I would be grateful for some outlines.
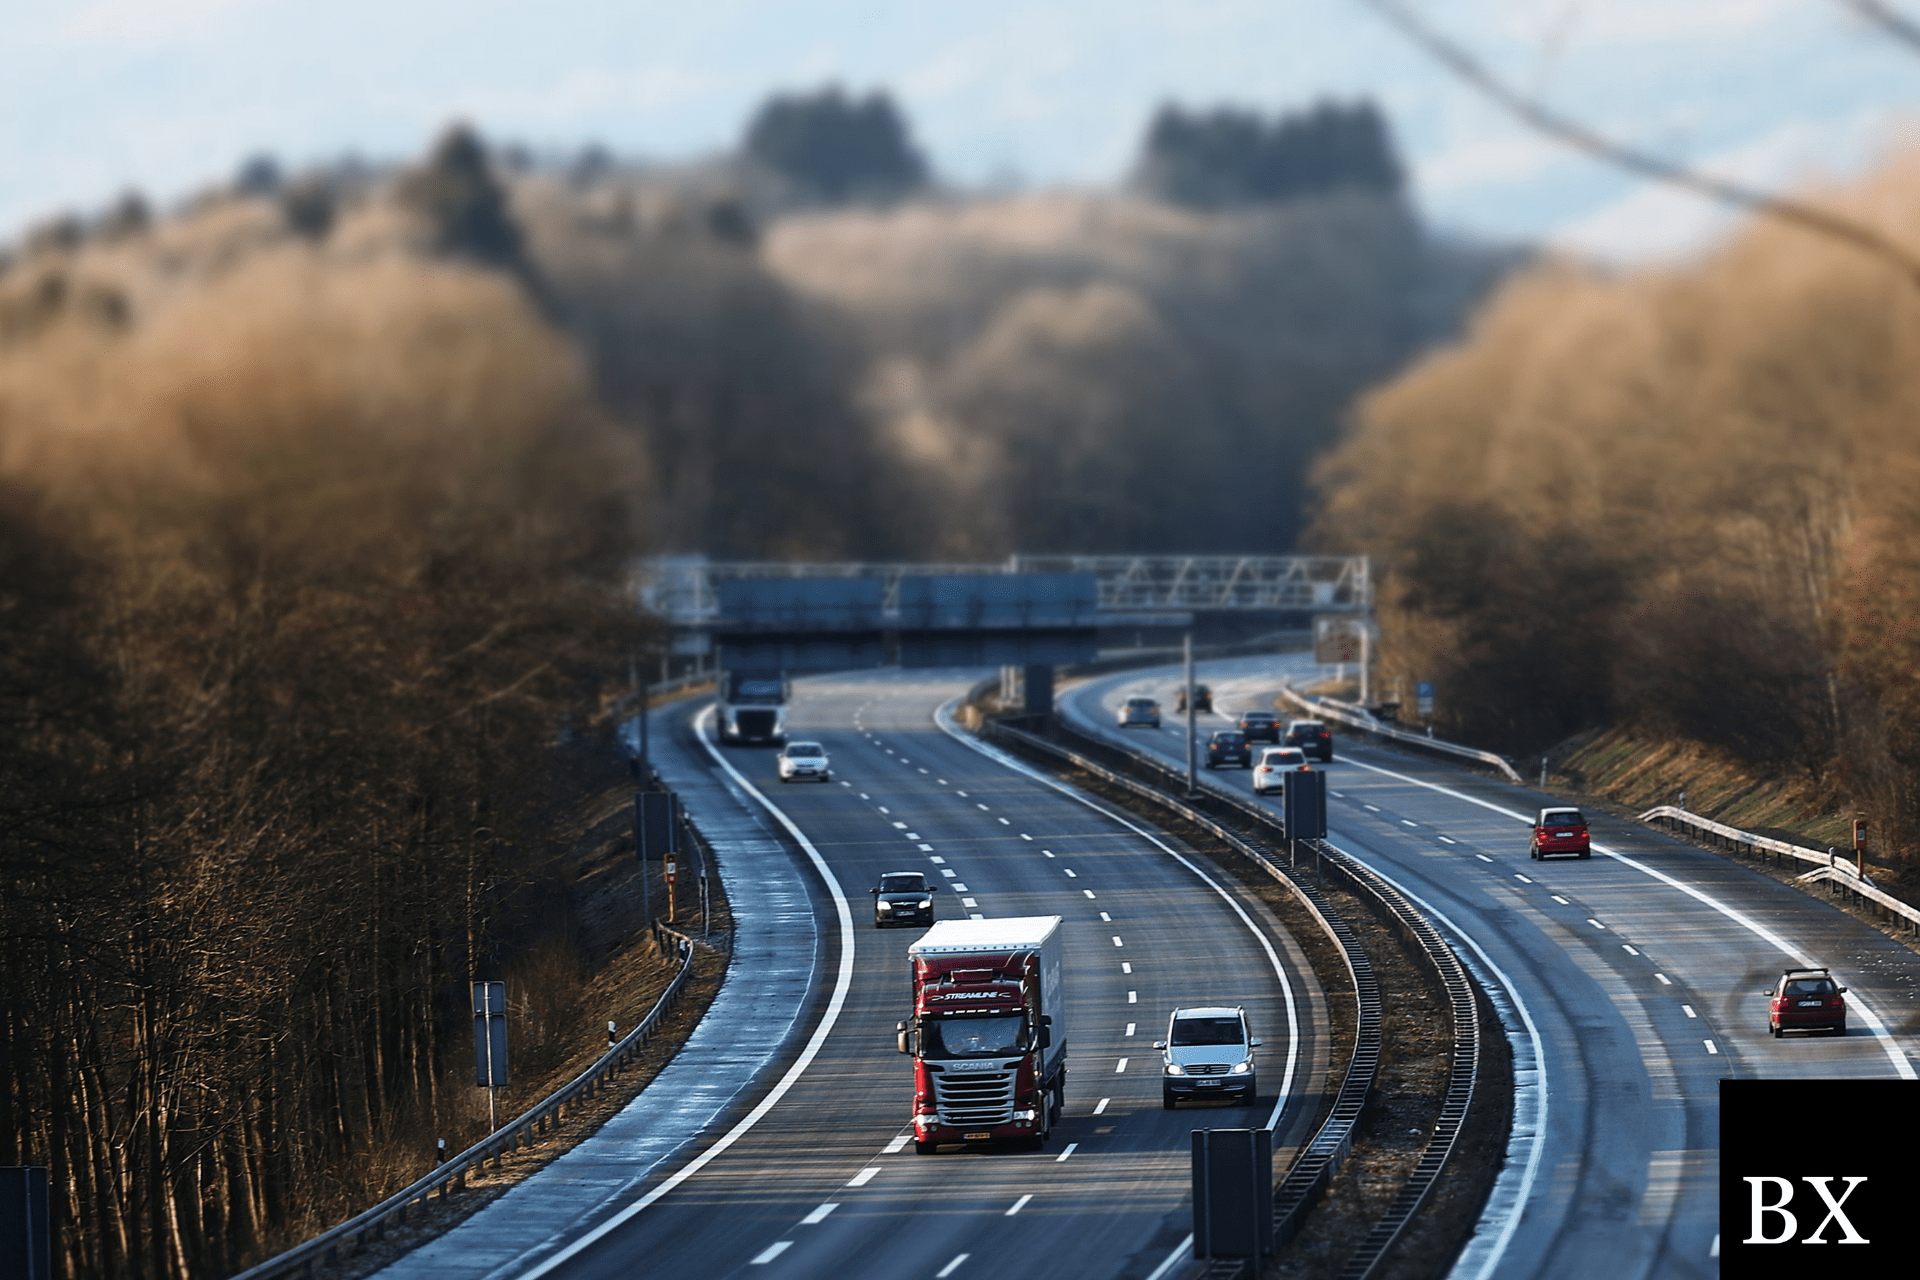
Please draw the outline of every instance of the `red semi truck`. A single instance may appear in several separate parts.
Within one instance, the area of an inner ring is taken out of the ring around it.
[[[914,1142],[916,1153],[932,1153],[940,1143],[1015,1142],[1041,1147],[1063,1108],[1067,1045],[1060,916],[939,921],[908,948],[913,996],[913,1019],[897,1026],[898,1049],[914,1056]]]

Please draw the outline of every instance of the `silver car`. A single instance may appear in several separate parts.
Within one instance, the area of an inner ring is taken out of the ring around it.
[[[801,779],[807,779],[825,782],[831,781],[830,759],[821,743],[806,741],[794,741],[782,748],[777,757],[778,776],[783,783]]]
[[[1159,729],[1161,723],[1160,705],[1151,697],[1134,696],[1126,699],[1118,710],[1118,726],[1123,728],[1138,725]]]
[[[1166,1040],[1154,1042],[1154,1048],[1163,1051],[1163,1108],[1174,1109],[1176,1102],[1230,1098],[1252,1106],[1258,1094],[1254,1051],[1262,1042],[1251,1037],[1249,1023],[1242,1007],[1198,1007],[1173,1010]]]

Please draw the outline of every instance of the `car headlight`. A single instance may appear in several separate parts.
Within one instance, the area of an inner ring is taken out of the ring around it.
[[[877,909],[880,911],[890,912],[893,908],[893,903],[884,900],[877,903]]]
[[[1165,1074],[1169,1076],[1183,1076],[1186,1074],[1183,1067],[1177,1064],[1167,1064],[1165,1067]]]
[[[932,905],[932,900],[930,898],[921,900],[917,905],[921,909],[931,909]]]
[[[1232,1068],[1232,1074],[1246,1074],[1251,1070],[1252,1064],[1250,1060],[1246,1060],[1235,1064]]]

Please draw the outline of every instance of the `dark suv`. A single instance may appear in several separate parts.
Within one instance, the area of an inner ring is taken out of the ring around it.
[[[1334,750],[1332,735],[1324,723],[1316,720],[1296,720],[1289,723],[1281,740],[1282,745],[1298,746],[1305,754],[1319,759],[1324,763],[1333,761]]]
[[[1193,688],[1194,708],[1196,712],[1212,712],[1213,708],[1212,692],[1206,684],[1196,684]],[[1183,688],[1176,693],[1176,711],[1183,712],[1187,711],[1187,690]]]
[[[1269,711],[1252,710],[1242,713],[1238,726],[1250,742],[1256,740],[1278,743],[1280,738],[1280,726],[1276,715]]]
[[[1530,837],[1530,858],[1541,861],[1550,856],[1570,855],[1583,859],[1591,858],[1590,840],[1587,822],[1580,810],[1572,808],[1549,808],[1540,810]]]
[[[1780,1037],[1786,1030],[1830,1030],[1840,1036],[1847,1032],[1845,994],[1847,987],[1835,985],[1827,968],[1789,968],[1784,970],[1778,986],[1765,992],[1770,998],[1768,1030],[1773,1037]]]
[[[1245,735],[1237,730],[1217,730],[1210,735],[1206,750],[1206,768],[1213,769],[1230,764],[1251,768],[1252,762],[1252,750]]]
[[[875,897],[874,923],[877,928],[900,924],[929,926],[934,919],[932,894],[937,891],[939,885],[929,885],[924,874],[916,871],[884,873],[878,886],[870,891]]]

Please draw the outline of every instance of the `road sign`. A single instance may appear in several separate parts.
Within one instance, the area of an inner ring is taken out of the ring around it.
[[[1290,840],[1323,839],[1327,835],[1326,773],[1304,769],[1283,771],[1283,811],[1286,837]]]
[[[1314,642],[1315,662],[1323,664],[1357,663],[1362,660],[1362,621],[1348,616],[1321,616],[1314,619]]]
[[[1418,713],[1422,716],[1431,716],[1434,704],[1434,693],[1432,681],[1421,681],[1416,683],[1416,697]]]
[[[472,987],[472,1005],[474,1020],[476,1086],[490,1088],[503,1087],[508,1084],[508,1074],[505,985],[501,982],[473,982]]]
[[[664,862],[664,872],[665,882],[670,885],[675,883],[677,879],[677,862],[670,857]]]

